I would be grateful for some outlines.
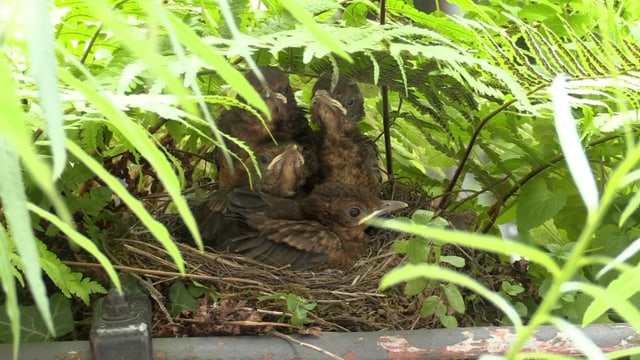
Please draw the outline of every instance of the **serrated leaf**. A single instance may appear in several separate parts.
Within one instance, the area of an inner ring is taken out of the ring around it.
[[[29,70],[37,85],[38,92],[46,123],[46,130],[49,138],[53,161],[52,177],[49,181],[57,179],[66,167],[67,159],[64,145],[66,138],[63,123],[62,114],[63,114],[56,73],[57,61],[53,47],[54,41],[49,2],[44,0],[26,0],[19,2],[24,19],[25,30],[24,34],[29,55]]]
[[[352,61],[351,57],[343,48],[343,44],[336,39],[332,37],[319,26],[308,12],[298,3],[292,0],[281,0],[281,2],[291,14],[295,18],[318,40],[318,42],[326,47],[336,54],[350,62]]]
[[[59,289],[66,297],[70,297],[72,294],[78,297],[88,306],[90,301],[89,296],[94,293],[104,294],[107,292],[102,285],[91,279],[83,276],[81,272],[73,272],[67,265],[63,264],[55,254],[49,251],[41,241],[38,241],[38,246],[41,259],[41,264],[44,271]]]
[[[13,341],[13,359],[17,360],[20,340],[20,310],[18,304],[18,298],[16,288],[16,282],[12,280],[16,277],[17,270],[12,264],[11,256],[13,252],[9,243],[9,239],[3,224],[0,224],[0,276],[2,288],[5,296],[4,303],[5,303],[3,315],[7,316],[9,327],[7,330],[8,335]]]
[[[0,173],[0,199],[3,205],[4,214],[9,225],[9,230],[13,239],[20,239],[14,243],[23,262],[23,271],[33,297],[50,331],[55,331],[47,300],[45,286],[43,281],[39,255],[31,226],[31,222],[27,206],[27,201],[18,154],[10,142],[4,136],[0,136]]]
[[[343,12],[342,17],[345,22],[347,26],[352,26],[354,27],[367,25],[368,23],[366,16],[368,12],[368,6],[361,2],[353,2],[346,7]]]
[[[453,284],[449,283],[450,284],[443,285],[442,288],[449,304],[455,311],[459,313],[464,314],[466,309],[464,301],[462,296],[457,286]]]
[[[516,214],[517,218],[518,229],[522,232],[524,232],[541,225],[559,212],[563,208],[566,203],[566,193],[563,189],[558,189],[553,192],[549,191],[545,181],[542,179],[535,178],[521,188]]]

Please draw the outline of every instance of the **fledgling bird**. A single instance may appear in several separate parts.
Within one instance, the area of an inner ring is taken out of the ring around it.
[[[300,193],[308,174],[303,155],[302,155],[300,146],[294,142],[286,142],[278,145],[270,143],[258,146],[255,151],[261,171],[261,178],[257,179],[254,173],[255,185],[253,189],[276,196],[285,197],[292,197]]]
[[[326,90],[317,90],[312,99],[312,118],[320,127],[322,134],[322,141],[319,151],[319,167],[317,179],[313,180],[316,184],[324,182],[340,182],[355,185],[367,191],[374,196],[380,196],[381,176],[377,166],[378,155],[375,143],[361,133],[355,122],[347,116],[348,112],[339,101],[331,97]]]
[[[254,149],[258,146],[271,142],[275,139],[277,142],[293,140],[299,134],[311,131],[304,112],[297,107],[293,91],[290,86],[289,79],[286,73],[274,67],[263,67],[261,70],[266,82],[265,84],[261,83],[256,75],[252,72],[247,75],[248,81],[261,95],[269,109],[271,120],[265,117],[266,127],[261,120],[247,110],[235,107],[221,112],[219,116],[218,127],[221,131],[244,142],[249,148]],[[236,159],[232,160],[231,165],[227,160],[223,151],[218,148],[214,153],[215,161],[218,167],[218,184],[220,189],[225,189],[242,184],[247,175],[243,168],[242,163]],[[242,159],[248,155],[236,144],[230,141],[225,141],[227,148]]]
[[[258,178],[249,158],[245,159],[246,165],[252,169],[253,191],[257,193],[261,193],[283,198],[291,197],[299,193],[307,176],[304,160],[297,144],[293,142],[278,145],[272,144],[266,144],[256,147],[255,154],[262,176]],[[194,206],[193,211],[205,245],[213,245],[218,232],[224,230],[218,227],[224,225],[224,216],[228,212],[230,204],[230,193],[234,190],[230,188],[216,191],[207,199]],[[254,205],[245,202],[241,205],[247,209],[261,210],[263,206],[262,201]],[[243,192],[250,191],[248,181],[240,186]],[[241,201],[236,198],[236,202]]]
[[[313,87],[312,92],[315,95],[318,90],[324,90],[333,98],[339,102],[345,108],[347,118],[355,123],[359,122],[365,116],[364,105],[364,99],[360,89],[354,79],[348,76],[340,74],[334,88],[331,87],[332,81],[332,73],[328,73],[321,76],[316,82]]]
[[[286,199],[244,189],[233,189],[226,195],[229,205],[227,211],[221,219],[225,226],[214,226],[219,230],[214,236],[214,248],[238,253],[272,266],[283,266],[290,265],[292,269],[301,270],[333,268],[342,269],[348,268],[363,256],[369,243],[369,237],[364,231],[367,227],[366,221],[371,218],[406,207],[406,203],[395,201],[382,201],[368,192],[349,184],[326,182],[315,187],[308,197],[301,199]]]

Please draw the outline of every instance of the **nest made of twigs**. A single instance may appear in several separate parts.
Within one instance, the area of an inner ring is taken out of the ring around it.
[[[314,321],[314,327],[323,331],[360,331],[393,330],[433,327],[439,323],[432,318],[421,318],[419,311],[422,301],[438,289],[427,289],[417,296],[405,296],[401,286],[382,292],[378,290],[379,283],[384,274],[407,261],[404,256],[395,252],[391,238],[401,235],[379,230],[372,238],[372,245],[367,254],[348,270],[296,271],[286,267],[276,268],[239,255],[206,249],[203,253],[189,245],[177,242],[185,261],[187,278],[209,287],[214,295],[215,301],[208,297],[202,297],[199,310],[180,316],[189,324],[177,325],[172,318],[157,318],[156,322],[172,325],[169,330],[161,331],[165,336],[198,335],[213,335],[260,332],[287,317],[287,307],[285,301],[277,298],[259,301],[259,297],[277,294],[293,294],[317,304],[307,315]],[[163,291],[162,284],[180,277],[177,267],[165,249],[145,229],[132,229],[130,238],[120,238],[109,243],[107,252],[115,262],[145,275],[149,282]],[[427,197],[417,197],[414,190],[397,193],[395,198],[410,204],[404,215],[418,208],[428,208]],[[179,223],[177,215],[162,215],[162,221],[170,227]],[[163,308],[162,297],[155,296],[159,307]]]

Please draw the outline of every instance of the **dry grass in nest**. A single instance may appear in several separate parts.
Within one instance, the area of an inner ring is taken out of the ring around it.
[[[314,321],[314,329],[325,331],[366,331],[412,329],[439,326],[438,322],[432,318],[426,319],[418,314],[423,300],[440,289],[427,289],[417,296],[404,296],[402,288],[397,287],[384,292],[378,291],[379,282],[383,275],[406,261],[405,257],[394,251],[389,232],[381,231],[373,236],[370,252],[349,270],[295,271],[287,267],[275,268],[238,255],[209,250],[202,252],[186,244],[177,243],[185,261],[187,278],[209,287],[213,292],[216,302],[205,296],[200,299],[200,310],[181,315],[182,324],[178,324],[163,310],[164,315],[156,315],[156,331],[154,336],[190,336],[252,333],[265,331],[274,326],[285,326],[275,324],[289,317],[284,299],[275,299],[259,301],[258,297],[291,293],[316,303],[316,307],[307,316]],[[145,230],[129,232],[136,237],[116,240],[109,243],[106,250],[114,262],[146,276],[147,280],[157,289],[166,290],[166,283],[180,278],[177,268],[166,251]],[[410,206],[403,215],[409,214],[418,208],[429,208],[425,198],[417,198],[415,188],[395,193],[395,198],[407,202]],[[176,215],[162,215],[161,220],[170,228],[179,221]],[[156,295],[158,308],[164,309],[162,296]]]

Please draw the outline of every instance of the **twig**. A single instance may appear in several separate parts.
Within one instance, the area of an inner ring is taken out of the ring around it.
[[[281,333],[274,330],[268,333],[270,334],[283,339],[298,345],[304,347],[311,349],[329,357],[335,360],[343,360],[345,359],[328,351],[311,344],[298,340],[290,336]]]
[[[200,280],[237,282],[246,283],[254,285],[264,285],[258,281],[247,279],[231,277],[218,277],[195,274],[182,274],[178,272],[171,272],[147,269],[143,269],[120,265],[114,265],[113,267],[118,270],[149,275],[170,276],[174,276],[180,278],[196,279]],[[61,261],[65,264],[71,266],[78,266],[103,268],[103,265],[96,263],[90,263],[70,261]]]
[[[173,319],[168,310],[164,304],[164,297],[153,285],[149,284],[146,280],[142,279],[139,275],[135,274],[130,275],[136,278],[139,283],[146,288],[150,295],[155,301],[159,308],[160,312],[164,315],[167,320],[169,325],[178,325]]]

